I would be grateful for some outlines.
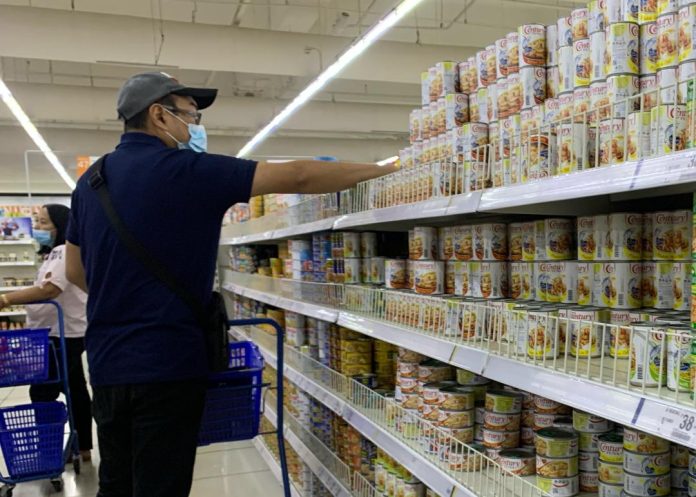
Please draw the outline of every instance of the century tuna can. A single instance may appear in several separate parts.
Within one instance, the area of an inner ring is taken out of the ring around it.
[[[658,58],[657,65],[658,69],[674,66],[678,65],[678,15],[675,13],[668,13],[657,17],[657,50]]]
[[[589,85],[592,74],[592,68],[590,44],[590,39],[580,39],[573,43],[574,76],[574,86],[577,87]]]
[[[621,463],[612,463],[599,460],[597,471],[598,473],[599,481],[610,484],[623,484],[624,476],[624,470]]]
[[[530,66],[520,68],[520,78],[522,93],[522,108],[528,108],[541,103],[546,99],[546,70],[544,67]]]
[[[670,67],[657,70],[657,83],[659,94],[659,102],[662,104],[672,104],[676,103],[678,85],[677,72],[677,67]]]
[[[486,76],[485,86],[490,86],[494,84],[497,78],[496,59],[496,48],[495,44],[491,44],[486,47],[485,50]]]
[[[531,66],[544,66],[546,59],[546,43],[545,26],[541,24],[528,24],[518,27],[519,36],[520,68]]]
[[[536,470],[535,457],[532,451],[520,449],[506,449],[499,452],[497,462],[503,469],[513,474],[524,477],[534,475]]]
[[[636,453],[649,454],[659,454],[669,452],[670,448],[670,442],[667,440],[660,437],[636,430],[628,427],[624,427],[624,450]]]
[[[440,408],[438,418],[436,422],[437,426],[445,428],[458,429],[473,427],[475,423],[475,413],[474,409],[459,411],[447,410]]]
[[[689,465],[689,449],[684,446],[676,444],[672,444],[671,447],[670,463],[672,467],[684,468],[688,469]]]
[[[650,22],[640,26],[640,75],[654,74],[657,70],[657,62],[658,60],[657,45],[658,30],[656,22]]]
[[[575,117],[574,122],[577,123],[587,123],[589,119],[590,103],[591,105],[590,89],[588,86],[576,87],[573,92],[573,113]]]
[[[586,472],[579,474],[579,486],[581,492],[598,492],[599,477],[598,473],[592,473]]]
[[[663,497],[670,495],[671,482],[671,478],[670,474],[658,476],[634,475],[625,471],[624,476],[624,491],[628,494],[643,497]]]
[[[574,456],[566,458],[551,458],[537,454],[536,459],[536,467],[537,475],[547,478],[569,478],[578,474],[578,457]]]
[[[557,97],[560,91],[559,88],[559,83],[560,71],[558,65],[547,67],[546,76],[546,98],[545,102],[549,100]]]
[[[600,480],[598,483],[598,497],[621,497],[624,495],[622,491],[623,489],[623,479],[620,485],[614,485],[605,483]]]
[[[573,39],[572,26],[572,20],[570,15],[566,17],[562,17],[557,20],[557,25],[558,41],[559,47],[572,46]]]
[[[605,0],[591,0],[588,3],[589,18],[588,16],[588,30],[590,34],[599,31],[603,31],[605,26],[605,17],[604,13],[605,5]]]
[[[498,85],[494,82],[487,87],[486,101],[487,103],[486,105],[488,114],[489,128],[489,134],[490,132],[490,126],[497,123],[499,119],[498,104]]]
[[[508,75],[519,72],[519,33],[516,31],[511,33],[507,34],[506,38],[507,44],[507,71]]]
[[[671,390],[678,390],[681,392],[687,392],[692,390],[690,369],[691,369],[691,327],[668,327],[667,344],[667,387]]]
[[[677,99],[678,103],[683,104],[687,103],[690,100],[694,100],[694,82],[696,79],[696,61],[687,61],[680,64],[677,70],[678,87],[677,92]]]
[[[487,411],[505,414],[520,414],[522,407],[522,395],[519,393],[503,390],[495,390],[486,392],[485,401],[485,407]]]
[[[599,460],[598,453],[594,452],[586,452],[580,451],[578,457],[578,465],[579,471],[584,472],[597,472],[599,465]]]
[[[618,117],[625,118],[627,114],[639,108],[639,97],[637,97],[640,89],[640,84],[638,76],[627,74],[612,75],[607,78],[607,92],[609,101],[613,103],[612,108],[613,117]]]
[[[538,488],[542,490],[547,495],[554,497],[571,497],[576,495],[579,491],[579,476],[574,476],[570,478],[546,478],[538,475],[536,481]]]
[[[648,111],[658,104],[658,89],[657,76],[654,72],[653,74],[641,75],[639,82],[639,86],[641,97],[641,104],[644,111]]]
[[[557,316],[558,310],[549,310],[543,309],[528,312],[528,336],[527,355],[531,358],[538,359],[558,357],[559,348],[556,342],[555,331],[553,324],[553,318]]]
[[[591,261],[595,259],[596,253],[596,244],[594,234],[594,216],[581,216],[577,218],[577,251],[578,259],[585,261]]]
[[[580,451],[587,452],[598,452],[599,437],[603,434],[600,433],[582,432],[578,432],[578,446]]]
[[[410,250],[410,258],[414,260],[430,260],[437,259],[437,229],[432,227],[414,227],[413,244]]]
[[[454,410],[469,410],[475,408],[475,395],[474,390],[469,388],[455,385],[442,385],[439,390],[437,396],[439,406],[443,409]]]
[[[508,98],[509,98],[509,86],[507,78],[502,78],[497,81],[496,85],[497,91],[497,107],[499,119],[503,120],[510,115],[510,110]],[[488,140],[492,142],[494,140]]]
[[[678,16],[679,31],[678,32],[678,50],[680,62],[696,60],[696,40],[693,35],[696,25],[696,4],[692,4],[683,6],[679,9]]]
[[[578,435],[572,431],[555,428],[546,428],[536,432],[535,440],[536,454],[548,457],[553,457],[566,458],[578,455]]]
[[[507,38],[503,38],[496,40],[495,45],[496,71],[496,79],[498,79],[506,77],[508,73],[508,42]]]
[[[507,225],[500,223],[487,223],[473,226],[473,245],[474,249],[473,254],[475,260],[484,261],[505,261],[508,255],[507,244]]]
[[[573,410],[573,426],[575,430],[580,432],[601,433],[605,433],[609,431],[613,428],[613,423],[603,418],[584,412],[577,410]]]
[[[449,365],[433,359],[428,359],[418,364],[418,379],[422,382],[427,382],[425,383],[440,381],[451,380],[453,376],[453,371],[451,366]]]
[[[388,259],[384,261],[385,284],[386,288],[395,289],[400,289],[405,288],[407,283],[406,278],[406,260]]]
[[[503,414],[490,411],[486,411],[484,417],[484,427],[489,429],[505,431],[510,431],[519,430],[520,428],[521,414]]]
[[[612,248],[609,259],[617,261],[622,261],[641,260],[642,252],[642,237],[643,215],[640,213],[613,213],[609,214],[610,238]]]
[[[689,484],[690,476],[688,472],[688,468],[678,468],[673,466],[671,469],[671,474],[672,496],[673,497],[675,496],[675,489],[688,489]]]
[[[651,109],[651,133],[653,141],[652,151],[653,155],[660,155],[684,149],[687,141],[686,132],[686,110],[684,105],[661,105]]]
[[[606,78],[605,52],[606,46],[606,35],[604,31],[598,31],[590,35],[590,56],[591,78],[591,82],[601,81]]]
[[[416,293],[427,295],[443,294],[444,290],[444,262],[440,261],[414,261],[414,275],[415,289]]]
[[[599,459],[606,462],[615,463],[622,463],[624,451],[623,444],[623,436],[615,432],[611,432],[599,436],[598,441]]]
[[[663,475],[670,473],[670,452],[659,454],[641,454],[628,451],[624,451],[623,462],[623,469],[627,472],[636,475]]]
[[[588,24],[589,12],[587,8],[581,8],[571,11],[571,21],[572,37],[574,41],[587,38],[589,33]]]
[[[562,218],[548,218],[544,220],[544,237],[546,257],[547,260],[565,260],[570,259],[573,251],[573,236],[574,224],[572,219]]]
[[[522,446],[529,446],[534,447],[535,439],[535,432],[534,427],[522,426],[520,431],[521,435],[520,441]]]
[[[602,121],[599,124],[599,166],[606,166],[612,164],[620,163],[624,161],[624,146],[625,142],[624,129],[624,119],[615,118]]]
[[[559,48],[558,81],[558,95],[572,91],[574,88],[575,62],[573,54],[574,52],[573,45]]]
[[[627,137],[626,152],[628,160],[637,160],[645,157],[649,157],[651,152],[651,115],[649,111],[637,112],[629,113],[626,123],[627,129]]]
[[[638,19],[642,26],[648,23],[654,23],[657,17],[657,0],[641,0],[639,7]]]
[[[682,311],[689,309],[689,295],[691,291],[691,272],[692,264],[688,262],[674,262],[672,268],[673,310]]]
[[[488,429],[484,427],[483,430],[483,445],[490,448],[516,448],[519,444],[520,433],[519,429],[514,431],[503,431]]]
[[[538,431],[541,429],[553,427],[557,416],[556,414],[543,413],[535,412],[534,415],[534,429]]]
[[[602,263],[601,282],[601,300],[603,305],[610,308],[621,309],[639,308],[642,304],[642,264],[639,262],[611,262],[613,263]]]
[[[628,22],[622,22],[608,25],[606,29],[607,34],[605,62],[606,66],[605,71],[608,76],[618,74],[629,74],[638,75],[640,67],[639,56],[640,58],[639,33],[639,28],[637,24]]]

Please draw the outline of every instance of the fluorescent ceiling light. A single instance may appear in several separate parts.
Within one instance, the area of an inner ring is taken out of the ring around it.
[[[386,15],[373,27],[354,43],[332,64],[328,67],[315,79],[293,100],[263,128],[237,153],[237,157],[246,157],[278,127],[325,86],[331,80],[386,32],[397,23],[423,0],[404,0]]]
[[[379,166],[383,166],[394,163],[398,160],[399,160],[399,156],[393,156],[377,162],[376,164]]]
[[[36,145],[43,153],[46,158],[66,184],[73,190],[76,185],[75,181],[72,179],[63,165],[26,114],[2,79],[0,79],[0,97],[4,102]]]

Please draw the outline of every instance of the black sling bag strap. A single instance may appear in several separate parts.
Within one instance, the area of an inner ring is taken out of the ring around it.
[[[213,292],[210,304],[207,309],[199,298],[182,285],[177,278],[136,239],[124,224],[114,207],[103,172],[105,156],[101,156],[90,168],[88,172],[88,184],[97,194],[101,204],[113,228],[124,245],[137,260],[153,275],[163,283],[190,308],[204,332],[209,366],[212,372],[218,372],[226,370],[229,362],[228,341],[228,320],[223,297],[217,292]]]

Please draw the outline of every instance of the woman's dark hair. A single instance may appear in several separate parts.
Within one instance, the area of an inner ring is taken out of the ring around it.
[[[49,217],[52,223],[56,228],[56,233],[53,245],[52,247],[44,246],[40,246],[39,254],[44,254],[49,253],[55,247],[66,244],[65,237],[69,220],[70,209],[64,205],[56,204],[47,204],[42,207],[46,208]]]

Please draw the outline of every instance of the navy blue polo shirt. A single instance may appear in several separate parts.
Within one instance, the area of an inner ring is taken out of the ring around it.
[[[109,222],[85,174],[80,180],[72,196],[72,209],[66,240],[80,247],[89,290],[86,341],[91,381],[92,385],[109,385],[158,382],[199,378],[208,374],[203,334],[189,307],[136,260],[121,243]],[[202,301],[209,302],[212,292],[221,225],[224,214],[231,205],[249,200],[257,162],[226,156],[168,148],[158,137],[132,132],[123,135],[120,144],[105,158],[104,173],[115,209],[135,237]]]

